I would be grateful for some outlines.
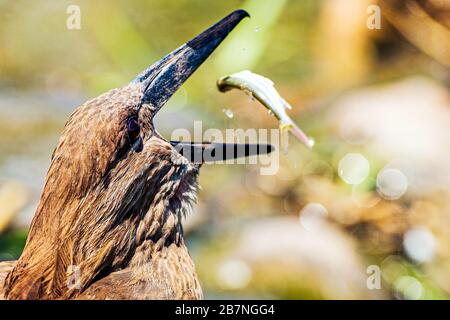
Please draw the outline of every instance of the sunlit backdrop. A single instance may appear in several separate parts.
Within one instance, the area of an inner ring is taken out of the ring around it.
[[[29,225],[37,205],[52,151],[70,113],[82,102],[112,88],[124,85],[143,69],[233,10],[243,7],[251,14],[177,93],[155,119],[158,130],[168,139],[175,128],[193,129],[195,120],[201,120],[203,128],[277,128],[277,123],[259,104],[240,92],[219,93],[215,80],[224,75],[247,69],[272,79],[280,92],[293,107],[289,114],[317,143],[311,152],[291,138],[287,154],[280,153],[280,166],[276,175],[261,175],[258,165],[206,165],[201,169],[199,201],[185,223],[188,244],[207,298],[420,299],[448,299],[450,292],[450,71],[450,3],[445,1],[308,0],[208,1],[167,0],[101,1],[0,0],[0,261],[17,259],[23,247]],[[77,5],[80,10],[80,28],[68,29],[69,5]],[[376,21],[378,9],[381,19],[377,28]]]

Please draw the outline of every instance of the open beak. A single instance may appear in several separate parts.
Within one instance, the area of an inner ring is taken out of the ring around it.
[[[217,47],[243,18],[250,16],[245,10],[238,10],[233,12],[197,36],[164,57],[152,65],[133,80],[134,83],[140,83],[143,87],[144,92],[143,103],[150,105],[155,114],[176,91],[212,53]]]
[[[191,40],[181,46],[158,61],[145,70],[134,79],[133,83],[142,85],[144,94],[142,100],[143,104],[147,104],[152,109],[154,114],[161,109],[168,100],[176,91],[195,71],[211,54],[243,18],[250,16],[245,10],[238,10],[233,12]],[[269,145],[231,144],[226,144],[202,142],[198,143],[192,142],[181,142],[173,141],[172,144],[179,152],[193,162],[197,163],[212,162],[236,158],[253,155],[270,153],[275,147]]]
[[[189,142],[171,141],[172,146],[174,146],[177,151],[191,162],[196,164],[211,163],[251,156],[271,153],[276,148],[269,144],[247,144],[225,143],[217,143],[203,142],[201,143]]]

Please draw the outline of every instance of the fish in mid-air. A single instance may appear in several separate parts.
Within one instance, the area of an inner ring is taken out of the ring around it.
[[[289,131],[299,140],[309,148],[312,148],[314,144],[314,140],[308,137],[295,123],[286,113],[286,109],[292,109],[289,103],[283,99],[274,87],[274,83],[269,79],[263,76],[254,73],[248,70],[244,70],[234,74],[222,77],[217,82],[218,89],[222,92],[225,92],[235,88],[250,94],[266,107],[272,115],[278,119],[280,127],[282,133]]]

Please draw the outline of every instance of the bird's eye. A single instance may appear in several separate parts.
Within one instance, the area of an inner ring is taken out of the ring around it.
[[[130,141],[133,141],[137,139],[140,133],[140,125],[137,118],[133,116],[134,117],[129,118],[127,124],[127,128],[128,134]]]

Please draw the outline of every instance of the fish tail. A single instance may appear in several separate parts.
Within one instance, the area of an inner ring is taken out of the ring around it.
[[[298,140],[304,144],[311,150],[313,146],[313,142],[295,123],[291,122],[287,122],[289,123],[283,123],[279,126],[282,131],[288,129]]]

